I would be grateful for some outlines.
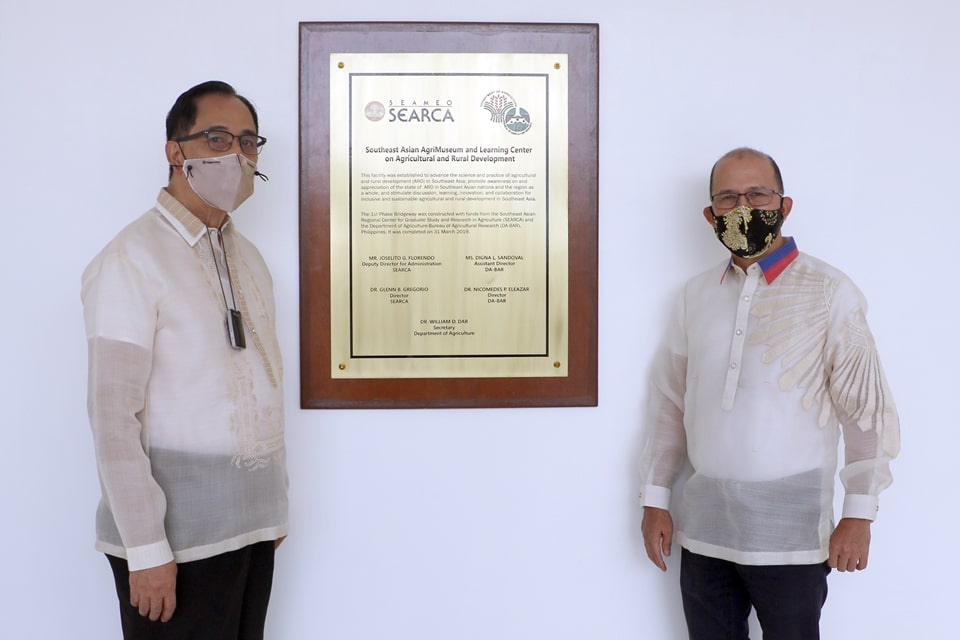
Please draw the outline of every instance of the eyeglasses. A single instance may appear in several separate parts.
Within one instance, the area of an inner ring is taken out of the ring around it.
[[[753,207],[762,207],[768,205],[773,200],[774,196],[778,196],[782,197],[782,194],[772,190],[758,187],[743,193],[724,192],[711,195],[711,203],[715,209],[724,210],[730,210],[736,207],[741,196],[745,197],[748,204]]]
[[[239,139],[241,152],[248,155],[258,155],[267,139],[258,135],[246,134],[238,136],[224,130],[204,130],[193,134],[173,139],[176,143],[205,137],[207,144],[211,150],[221,152],[230,150],[233,144],[234,139]]]

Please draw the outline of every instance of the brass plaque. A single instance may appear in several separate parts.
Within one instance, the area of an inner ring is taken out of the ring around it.
[[[330,121],[346,124],[330,131],[331,376],[336,378],[565,376],[567,372],[567,56],[558,54],[332,54],[330,58]]]
[[[594,25],[442,23],[300,23],[301,286],[301,407],[308,408],[476,407],[499,406],[594,406],[597,402],[597,199],[598,28]]]

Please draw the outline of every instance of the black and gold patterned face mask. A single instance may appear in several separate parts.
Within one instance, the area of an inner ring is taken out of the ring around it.
[[[747,205],[741,205],[721,216],[713,215],[716,222],[715,232],[720,242],[735,255],[747,259],[759,256],[766,252],[778,236],[784,220],[782,209],[772,210],[755,209]]]

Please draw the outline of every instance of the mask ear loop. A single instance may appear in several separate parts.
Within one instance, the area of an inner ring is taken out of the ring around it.
[[[181,153],[181,157],[185,155],[183,151],[182,147],[179,141],[174,141],[177,145],[177,146]],[[179,164],[168,164],[172,168],[179,168],[183,169],[184,163]],[[185,177],[192,177],[192,173],[188,175],[187,172],[184,172]]]

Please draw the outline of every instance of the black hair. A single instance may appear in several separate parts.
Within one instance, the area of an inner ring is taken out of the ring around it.
[[[190,130],[195,124],[197,115],[197,101],[204,96],[214,94],[236,97],[247,107],[251,114],[255,127],[255,131],[259,131],[258,115],[256,109],[248,99],[238,93],[230,84],[221,81],[211,80],[202,83],[190,88],[179,96],[168,113],[166,119],[166,135],[168,141],[188,134]],[[170,167],[169,177],[172,177],[174,167]]]
[[[771,156],[755,149],[747,147],[740,147],[726,153],[715,162],[710,172],[709,195],[712,199],[713,193],[714,175],[717,167],[720,162],[726,159],[734,156],[753,155],[764,159],[768,161],[773,169],[776,186],[781,194],[784,192],[783,180],[779,166]]]

